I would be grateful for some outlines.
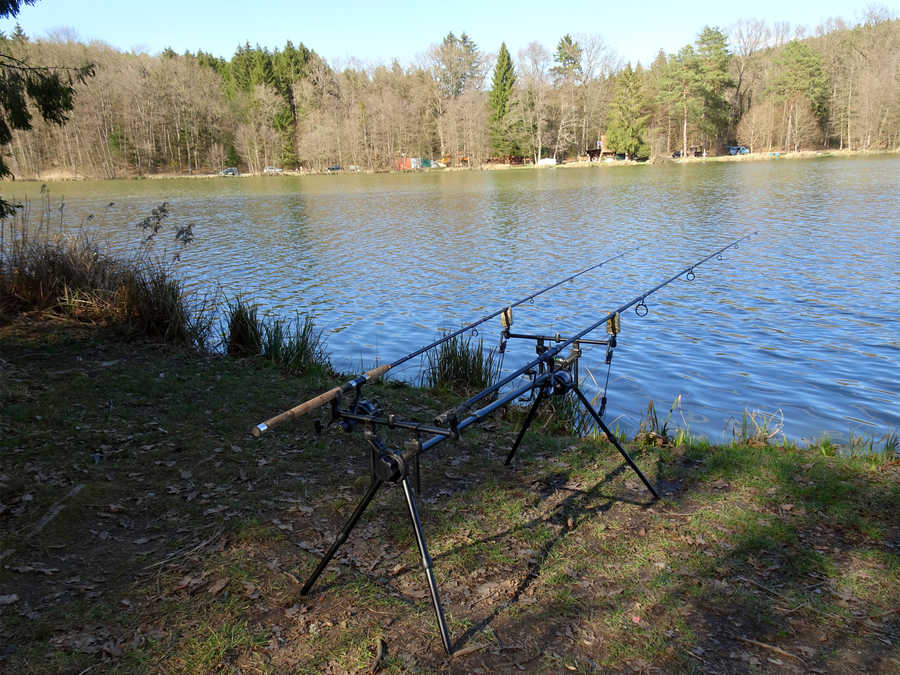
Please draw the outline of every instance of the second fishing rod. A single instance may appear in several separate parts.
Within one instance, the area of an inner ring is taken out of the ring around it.
[[[436,424],[453,428],[462,428],[465,415],[474,404],[492,395],[521,376],[533,371],[543,363],[552,362],[562,351],[628,309],[634,307],[639,316],[644,316],[647,310],[645,299],[684,275],[691,281],[694,276],[694,269],[729,249],[737,246],[743,241],[757,232],[752,232],[741,237],[724,246],[682,270],[609,313],[599,320],[566,339],[560,341],[554,346],[549,348],[538,357],[514,371],[494,384],[465,401],[437,416],[434,420]]]
[[[345,394],[349,394],[367,382],[379,378],[389,371],[460,335],[474,329],[478,326],[507,312],[589,272],[638,250],[641,246],[636,246],[582,269],[556,282],[484,316],[473,322],[441,337],[429,344],[401,357],[390,363],[379,366],[360,375],[355,378],[279,414],[252,428],[251,432],[256,438],[277,425],[310,412],[328,403]]]

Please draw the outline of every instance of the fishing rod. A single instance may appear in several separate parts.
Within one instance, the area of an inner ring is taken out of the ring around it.
[[[387,372],[456,337],[480,325],[505,313],[510,316],[511,309],[527,302],[574,279],[637,250],[641,247],[636,246],[588,267],[487,315],[451,333],[392,362],[367,371],[361,375],[277,415],[250,429],[253,436],[258,437],[273,427],[317,409],[344,394],[352,392],[368,381],[378,378]]]
[[[495,393],[514,380],[542,365],[552,361],[564,349],[576,343],[582,338],[608,322],[616,319],[618,315],[634,306],[637,316],[645,316],[648,310],[645,299],[684,275],[691,281],[694,277],[694,269],[727,250],[738,245],[747,238],[757,233],[753,232],[739,238],[689,266],[619,307],[573,336],[563,340],[554,340],[558,344],[547,349],[533,360],[467,400],[437,416],[434,421],[439,425],[450,425],[452,429],[458,424],[458,420],[477,402]]]
[[[435,418],[435,426],[400,420],[393,414],[382,417],[378,405],[361,397],[361,385],[367,380],[358,378],[350,383],[357,396],[347,410],[340,408],[340,387],[297,407],[307,406],[306,411],[330,401],[333,422],[340,422],[348,431],[356,424],[363,424],[370,455],[370,484],[368,490],[301,589],[301,595],[307,595],[354,528],[380,489],[387,484],[398,484],[402,487],[442,643],[447,653],[453,655],[453,646],[440,598],[410,479],[411,468],[418,484],[420,455],[440,443],[459,436],[462,429],[484,419],[495,411],[530,392],[538,392],[533,404],[506,460],[508,465],[542,401],[551,396],[572,393],[656,499],[659,493],[602,420],[602,411],[597,411],[579,386],[577,364],[581,354],[581,344],[606,344],[609,364],[619,328],[619,314],[633,306],[640,317],[647,314],[646,298],[682,276],[694,279],[694,269],[746,239],[748,234],[717,250],[638,296],[570,338],[510,334],[511,315],[504,314],[502,321],[506,337],[534,338],[537,342],[538,358],[454,408]],[[390,447],[381,440],[376,432],[378,426],[415,432],[402,447]],[[609,335],[608,341],[584,340],[584,336],[606,323]],[[533,377],[526,383],[520,382],[501,394],[500,389],[525,373]],[[457,332],[456,336],[490,317],[505,313],[509,309],[505,308]],[[382,372],[421,353],[424,348],[383,368]],[[470,412],[473,405],[496,393],[495,397],[480,408]],[[572,348],[567,357],[560,357],[559,353],[566,347]],[[555,347],[545,347],[544,341],[557,342]],[[260,425],[258,435],[265,430],[265,425]],[[433,346],[447,340],[438,340]]]

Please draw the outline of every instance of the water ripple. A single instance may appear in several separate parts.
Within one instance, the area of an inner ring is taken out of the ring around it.
[[[626,314],[611,377],[609,415],[634,431],[651,398],[662,411],[681,393],[690,428],[718,441],[747,408],[784,411],[786,434],[795,439],[857,431],[878,436],[900,426],[900,389],[898,325],[900,301],[900,237],[895,224],[900,208],[900,160],[883,158],[570,170],[294,177],[268,179],[92,182],[51,185],[51,194],[65,197],[69,220],[76,224],[94,213],[91,227],[118,250],[132,250],[138,235],[133,226],[161,201],[169,201],[173,223],[193,223],[196,240],[178,263],[192,288],[221,287],[227,295],[242,293],[270,313],[311,312],[326,333],[335,365],[354,373],[363,364],[391,360],[430,342],[443,330],[455,328],[592,263],[638,244],[642,249],[559,288],[515,312],[517,329],[567,333],[578,329],[739,235],[758,229],[757,237],[698,268],[696,282],[677,281],[648,299],[649,317]],[[504,362],[510,370],[533,357],[533,347],[513,342]],[[586,350],[583,372],[605,376],[602,349]],[[493,344],[500,326],[481,328],[486,344]],[[419,363],[402,369],[403,377],[416,380]],[[14,190],[37,190],[15,183]]]

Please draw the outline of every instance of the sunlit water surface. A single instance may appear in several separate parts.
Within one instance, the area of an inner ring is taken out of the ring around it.
[[[674,413],[672,422],[717,441],[728,437],[746,409],[783,416],[784,432],[790,439],[846,438],[849,432],[877,439],[900,427],[900,233],[900,159],[823,160],[491,172],[90,182],[50,184],[54,205],[63,199],[65,228],[86,227],[102,234],[116,251],[133,250],[141,236],[135,225],[163,200],[169,202],[172,225],[194,224],[195,240],[182,254],[178,265],[192,287],[242,294],[273,314],[311,313],[325,333],[333,364],[348,373],[398,358],[431,340],[589,265],[638,245],[641,249],[585,275],[515,310],[515,330],[571,334],[744,233],[759,231],[739,248],[698,268],[694,282],[678,280],[648,298],[649,316],[624,315],[610,380],[607,421],[634,432],[651,399],[663,417],[679,394],[683,411]],[[603,348],[586,348],[581,372],[592,397],[606,377]],[[510,372],[533,357],[533,344],[512,342],[503,367]],[[4,196],[37,199],[39,185],[16,183],[4,188]],[[423,363],[415,359],[393,373],[411,382],[418,379]],[[486,347],[497,345],[499,321],[479,328]]]

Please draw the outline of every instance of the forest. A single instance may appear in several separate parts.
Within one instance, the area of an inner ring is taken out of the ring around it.
[[[169,49],[157,55],[121,51],[99,42],[83,43],[62,30],[47,38],[32,39],[20,28],[0,39],[0,55],[31,65],[93,65],[93,76],[75,84],[74,107],[62,124],[33,115],[32,129],[14,129],[3,151],[12,174],[21,178],[105,177],[213,173],[231,165],[255,174],[267,167],[321,171],[334,166],[376,171],[394,169],[403,157],[423,158],[453,166],[479,166],[489,162],[536,162],[542,158],[575,159],[605,139],[604,149],[632,158],[666,157],[700,148],[712,154],[725,153],[727,146],[744,145],[751,153],[816,149],[895,150],[900,146],[900,21],[885,10],[871,10],[855,25],[833,18],[813,29],[754,19],[742,20],[726,29],[705,26],[675,54],[660,52],[651,64],[625,64],[599,34],[562,35],[552,51],[534,41],[513,57],[503,43],[489,53],[465,34],[448,33],[411,64],[332,66],[302,42],[274,50],[245,43],[227,60],[202,52],[178,54]]]

